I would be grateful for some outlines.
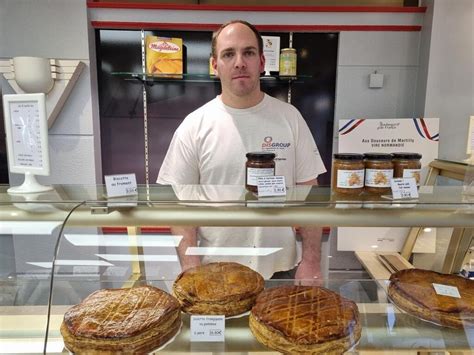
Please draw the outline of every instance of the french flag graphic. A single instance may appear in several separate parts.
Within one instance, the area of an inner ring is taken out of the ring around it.
[[[439,132],[434,133],[434,134],[430,133],[425,121],[423,118],[417,118],[419,119],[414,118],[413,121],[416,129],[419,135],[424,138],[430,140],[435,141],[439,141]]]
[[[351,119],[351,120],[344,125],[344,126],[339,129],[339,134],[341,135],[345,135],[349,133],[355,129],[365,121],[365,119]]]

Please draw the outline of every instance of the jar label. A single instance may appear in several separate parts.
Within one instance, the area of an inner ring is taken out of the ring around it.
[[[358,188],[362,188],[364,185],[364,169],[358,170],[337,170],[337,188],[345,188],[349,189]]]
[[[377,187],[381,188],[390,187],[390,181],[393,177],[393,169],[366,169],[365,182],[365,186],[372,187]]]
[[[274,176],[275,174],[275,169],[273,168],[247,168],[247,185],[253,186],[257,186],[257,183],[258,177],[269,176]]]
[[[416,182],[417,187],[418,186],[420,185],[421,173],[421,169],[404,169],[403,172],[403,178],[414,178]]]
[[[279,66],[280,68],[279,75],[284,76],[292,76],[296,75],[296,53],[282,53],[280,56],[280,62]]]

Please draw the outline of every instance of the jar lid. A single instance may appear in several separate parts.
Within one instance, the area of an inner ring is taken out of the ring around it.
[[[391,160],[392,158],[392,154],[386,153],[364,153],[364,157],[365,159],[374,160]]]
[[[246,154],[246,158],[251,159],[264,160],[269,161],[274,159],[276,155],[274,154],[276,153],[266,152],[250,152]]]
[[[346,160],[354,160],[354,161],[358,160],[362,160],[364,157],[364,155],[363,154],[351,153],[337,153],[333,155],[335,159]]]
[[[392,153],[394,159],[401,159],[414,160],[418,160],[422,158],[422,155],[418,153],[406,152],[394,152],[396,153]]]
[[[292,52],[297,50],[294,48],[284,48],[280,50],[282,51],[280,52],[283,52],[292,51]]]

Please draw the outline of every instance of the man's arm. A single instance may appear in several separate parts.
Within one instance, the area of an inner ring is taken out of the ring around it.
[[[192,267],[200,265],[200,260],[199,256],[195,255],[186,255],[186,251],[188,247],[197,247],[197,227],[181,227],[172,226],[171,229],[172,234],[182,236],[182,239],[180,243],[177,248],[177,251],[182,270],[182,272]]]
[[[322,232],[322,227],[307,226],[305,227],[300,227],[299,230],[302,240],[302,259],[298,267],[295,275],[295,279],[300,280],[306,280],[321,279],[321,254]],[[313,179],[302,183],[296,183],[299,185],[318,185],[317,179]]]

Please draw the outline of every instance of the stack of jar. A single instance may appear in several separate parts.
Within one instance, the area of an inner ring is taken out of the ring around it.
[[[391,191],[390,179],[394,178],[403,178],[412,177],[416,179],[417,186],[419,186],[421,165],[421,154],[415,153],[367,153],[363,154],[347,153],[334,154],[332,188],[335,193],[350,195],[357,195],[363,192],[376,195],[389,194]]]

